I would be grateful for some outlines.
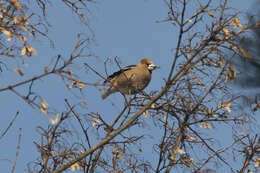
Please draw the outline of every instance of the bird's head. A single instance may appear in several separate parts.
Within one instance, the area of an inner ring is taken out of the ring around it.
[[[139,63],[139,64],[144,66],[150,71],[151,71],[155,69],[160,67],[155,65],[154,65],[150,59],[144,58],[146,59],[142,59]]]

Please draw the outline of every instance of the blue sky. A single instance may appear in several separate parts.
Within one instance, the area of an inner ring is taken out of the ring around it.
[[[156,23],[157,20],[165,19],[167,16],[167,7],[163,1],[147,0],[143,1],[137,0],[113,0],[109,1],[100,1],[91,6],[91,12],[89,16],[90,21],[90,25],[94,32],[96,40],[94,44],[90,45],[92,53],[99,58],[91,58],[86,61],[94,66],[104,74],[103,67],[103,61],[108,57],[112,58],[116,57],[120,57],[123,65],[134,64],[144,57],[150,58],[156,64],[162,68],[153,73],[153,78],[150,84],[146,89],[147,92],[154,90],[158,90],[164,85],[163,78],[166,78],[170,67],[169,60],[173,55],[177,35],[176,28],[167,23]],[[47,10],[49,21],[52,26],[49,32],[49,37],[55,41],[55,48],[50,48],[48,40],[33,41],[33,45],[38,52],[39,56],[30,58],[24,62],[29,65],[23,68],[26,75],[21,78],[15,73],[11,71],[0,74],[1,81],[0,88],[5,86],[41,73],[51,58],[58,54],[62,54],[64,57],[69,56],[76,41],[76,37],[77,33],[89,33],[88,30],[69,9],[60,3],[55,1]],[[0,127],[5,128],[17,111],[21,113],[8,133],[0,142],[0,159],[9,159],[13,161],[15,154],[15,150],[17,143],[18,129],[22,127],[22,138],[20,154],[17,163],[16,172],[25,172],[27,163],[36,159],[37,155],[33,141],[39,140],[39,136],[34,129],[38,126],[47,126],[49,123],[46,117],[40,111],[29,106],[22,100],[9,91],[0,93],[1,111]],[[51,106],[55,107],[57,111],[61,111],[65,109],[64,98],[76,99],[72,93],[68,92],[61,80],[57,80],[57,76],[50,76],[44,80],[36,82],[35,91],[40,93],[48,103]],[[111,120],[117,115],[123,102],[122,98],[118,93],[109,98],[116,103],[122,103],[113,108],[107,100],[103,101],[100,96],[100,92],[95,87],[87,87],[84,92],[88,98],[96,98],[88,102],[88,111],[100,111],[103,115],[107,114],[106,119]],[[242,0],[231,0],[232,7],[245,11],[250,7],[250,2]],[[1,172],[10,172],[12,164],[8,161],[4,160],[0,160],[0,168]],[[144,158],[148,158],[152,148],[144,149]],[[92,79],[93,73],[80,70],[81,74],[87,73],[85,77]],[[220,129],[219,134],[221,138],[230,139]],[[147,133],[156,134],[157,132],[147,128]],[[112,72],[116,66],[107,69]],[[101,79],[93,78],[93,79],[101,81]],[[20,92],[25,88],[19,88]],[[76,64],[73,68],[77,68]],[[74,94],[80,95],[78,92]],[[102,105],[102,110],[99,109]]]

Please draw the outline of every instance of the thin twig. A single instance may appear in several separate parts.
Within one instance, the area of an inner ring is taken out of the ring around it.
[[[20,128],[19,127],[18,141],[18,143],[16,149],[16,154],[15,159],[13,164],[11,173],[14,173],[16,165],[16,164],[20,150],[21,136],[22,134],[21,133],[22,129]]]
[[[9,124],[8,126],[2,134],[1,133],[0,140],[5,136],[5,135],[8,131],[9,129],[13,124],[13,123],[19,114],[19,112],[16,112],[16,114]]]

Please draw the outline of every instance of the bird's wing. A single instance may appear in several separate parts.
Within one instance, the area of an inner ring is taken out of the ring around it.
[[[123,68],[118,71],[115,72],[109,76],[108,77],[104,82],[104,84],[105,84],[111,80],[112,79],[118,76],[124,72],[129,70],[133,68],[134,67],[136,67],[136,65],[130,65],[128,66],[127,66]]]

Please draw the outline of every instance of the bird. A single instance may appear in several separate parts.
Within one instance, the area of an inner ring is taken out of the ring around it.
[[[150,81],[152,76],[152,71],[157,68],[159,68],[158,66],[154,65],[150,59],[146,58],[143,58],[137,65],[133,65],[127,66],[115,72],[111,75],[107,77],[103,84],[105,84],[103,85],[109,84],[109,88],[102,95],[102,99],[108,98],[107,97],[111,94],[116,93],[114,92],[119,92],[126,95],[131,95],[136,94],[140,92],[145,88],[146,88]]]

